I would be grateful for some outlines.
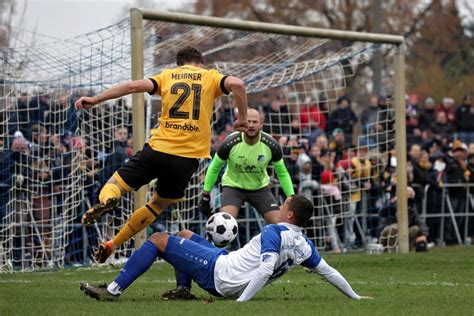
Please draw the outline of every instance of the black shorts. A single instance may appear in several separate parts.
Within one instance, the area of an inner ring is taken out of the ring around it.
[[[142,150],[138,152],[126,163],[117,170],[118,174],[127,185],[137,191],[142,186],[157,178],[156,192],[160,197],[168,199],[179,199],[183,197],[186,188],[193,174],[197,169],[200,161],[196,158],[189,158],[177,156],[157,151],[152,149],[149,144],[145,144]]]
[[[239,209],[243,204],[245,202],[249,202],[262,216],[266,213],[272,211],[277,211],[280,209],[278,204],[275,198],[271,192],[270,188],[266,187],[261,189],[255,190],[247,190],[236,188],[224,186],[222,189],[221,202],[221,206],[231,205],[235,206]]]

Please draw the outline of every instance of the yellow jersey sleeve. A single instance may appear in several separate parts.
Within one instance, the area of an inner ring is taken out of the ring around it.
[[[210,158],[211,123],[214,104],[217,97],[226,92],[224,85],[225,76],[215,70],[210,70],[189,65],[165,70],[159,74],[149,78],[158,85],[157,91],[161,96],[161,114],[159,122],[159,127],[151,132],[150,146],[155,150],[178,156],[193,158]]]
[[[156,93],[159,93],[157,94],[161,95],[161,90],[160,90],[163,84],[163,72],[159,73],[161,74],[157,74],[150,78],[148,79],[151,79],[154,85],[154,90],[150,93],[148,94],[152,95]]]

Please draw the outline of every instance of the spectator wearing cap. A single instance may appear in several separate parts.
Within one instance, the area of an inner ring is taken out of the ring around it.
[[[452,124],[448,121],[446,114],[446,112],[442,111],[440,111],[436,113],[436,121],[434,122],[433,123],[431,127],[431,131],[436,139],[440,140],[442,144],[446,145],[447,144],[448,144],[450,139],[454,132],[454,128]]]
[[[331,113],[329,121],[330,122],[329,127],[331,131],[337,128],[342,129],[345,135],[346,144],[349,145],[352,140],[353,129],[358,120],[358,118],[352,110],[351,107],[351,102],[349,98],[344,95],[337,100],[337,108]]]
[[[427,97],[424,103],[424,107],[420,110],[418,121],[418,125],[422,132],[430,129],[431,128],[431,124],[435,121],[435,102],[432,97]]]
[[[465,95],[463,99],[463,103],[457,108],[456,113],[456,125],[458,133],[458,136],[461,141],[465,143],[474,143],[474,108],[472,105],[471,99],[469,95]]]
[[[456,116],[454,108],[454,101],[453,99],[449,97],[444,97],[446,98],[443,98],[442,102],[437,108],[436,106],[435,114],[436,118],[439,112],[444,112],[446,116],[448,122],[454,126],[456,122]]]
[[[347,157],[347,146],[344,132],[341,128],[337,128],[333,130],[332,134],[332,138],[333,138],[330,144],[329,145],[329,150],[335,153],[335,163]]]

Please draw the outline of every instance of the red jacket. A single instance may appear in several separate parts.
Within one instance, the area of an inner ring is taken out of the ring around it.
[[[300,118],[301,128],[307,128],[311,125],[309,123],[312,121],[317,122],[319,126],[318,127],[324,131],[326,130],[326,116],[318,109],[317,105],[313,104],[314,105],[308,105],[310,106],[303,105],[300,111]]]

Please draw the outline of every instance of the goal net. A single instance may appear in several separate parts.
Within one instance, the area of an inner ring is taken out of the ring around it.
[[[297,191],[313,200],[316,210],[306,231],[318,248],[336,251],[372,241],[378,243],[382,227],[379,214],[385,204],[394,178],[392,169],[395,129],[391,95],[393,91],[393,47],[389,45],[331,40],[253,32],[152,21],[145,21],[144,26],[144,52],[145,78],[174,65],[176,51],[186,45],[194,45],[203,52],[206,66],[243,79],[247,87],[250,107],[258,109],[264,119],[264,131],[275,137],[283,148],[284,158]],[[37,47],[23,47],[2,50],[0,89],[1,104],[0,125],[1,154],[0,169],[0,265],[3,271],[33,269],[91,263],[91,254],[99,241],[111,238],[125,222],[132,211],[132,195],[126,195],[121,201],[121,209],[93,226],[85,228],[80,223],[80,218],[86,209],[97,202],[100,188],[120,165],[131,157],[131,97],[114,100],[88,111],[74,111],[73,104],[80,95],[93,95],[118,82],[130,79],[131,61],[130,21],[126,19],[109,27],[71,39],[43,44]],[[208,161],[202,160],[186,191],[185,200],[167,211],[150,227],[149,231],[164,230],[173,232],[185,227],[201,233],[205,220],[197,208]],[[218,98],[214,109],[212,147],[213,153],[231,130],[234,114],[231,96]],[[263,222],[260,216],[250,207],[242,211],[240,235],[247,239],[257,232]],[[144,129],[158,127],[161,103],[158,96],[146,96],[147,114]],[[378,106],[370,107],[373,71],[380,71],[382,79]],[[132,240],[115,253],[114,260],[129,256],[133,248]],[[281,203],[285,198],[271,169],[273,191]],[[212,193],[212,204],[217,210],[220,205],[220,194],[217,186]],[[377,67],[372,66],[376,54],[382,58]]]

